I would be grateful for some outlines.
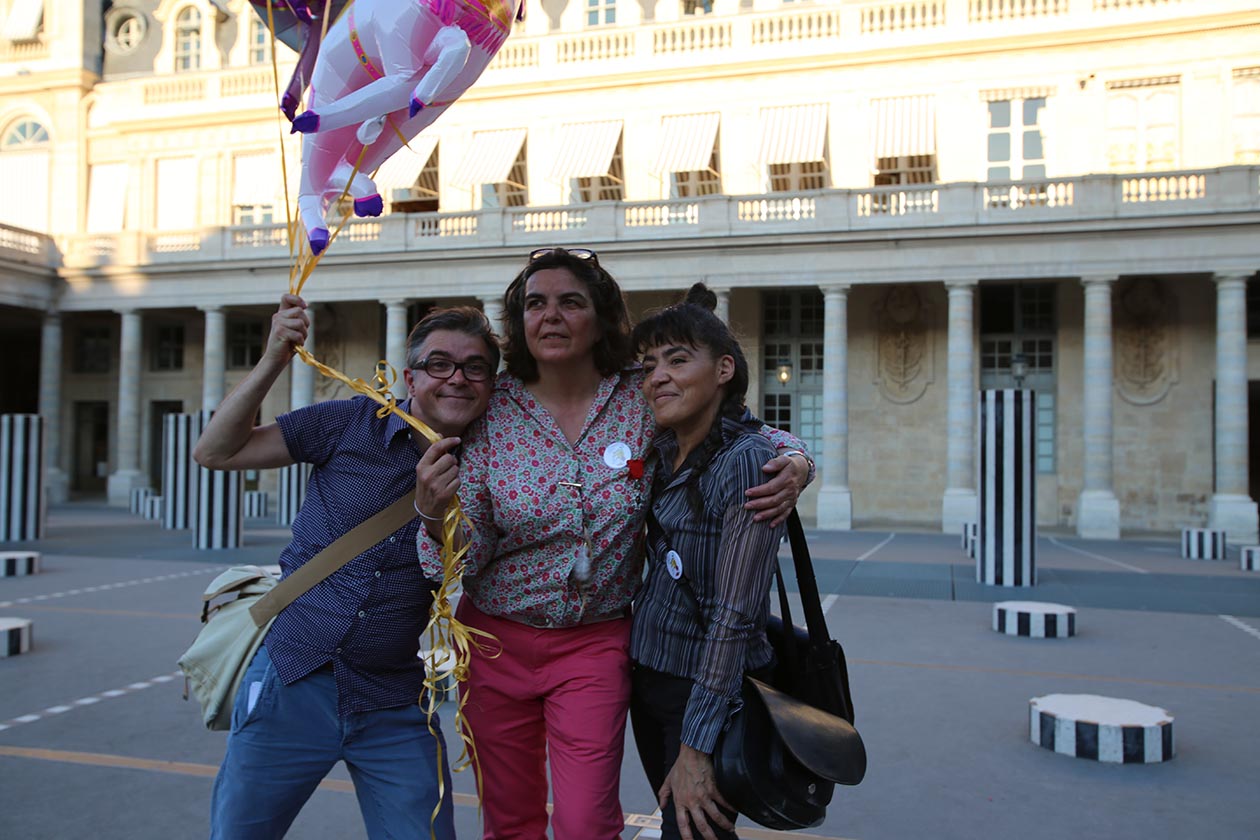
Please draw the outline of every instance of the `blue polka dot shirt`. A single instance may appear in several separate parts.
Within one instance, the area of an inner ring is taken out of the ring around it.
[[[417,703],[423,686],[423,665],[417,657],[420,636],[428,620],[433,593],[418,564],[415,546],[418,518],[352,560],[280,612],[264,641],[282,682],[290,684],[331,662],[338,689],[340,715]],[[279,559],[285,577],[344,534],[415,488],[415,467],[420,455],[404,420],[394,415],[376,418],[377,404],[364,396],[315,404],[276,418],[293,460],[313,465],[303,504],[293,526],[293,537]]]

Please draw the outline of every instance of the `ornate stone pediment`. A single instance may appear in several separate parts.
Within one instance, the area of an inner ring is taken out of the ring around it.
[[[875,382],[885,398],[894,403],[906,404],[918,400],[932,381],[934,368],[933,347],[929,337],[930,308],[914,285],[897,285],[890,288],[874,307],[873,321],[876,325]]]
[[[1153,404],[1163,399],[1179,378],[1177,341],[1172,302],[1162,282],[1154,278],[1135,278],[1120,285],[1115,300],[1115,381],[1120,394],[1126,401],[1138,405]]]

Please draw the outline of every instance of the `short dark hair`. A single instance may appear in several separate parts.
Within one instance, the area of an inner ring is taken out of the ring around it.
[[[448,331],[459,332],[484,341],[489,354],[488,361],[493,369],[497,370],[500,359],[499,339],[494,332],[488,319],[482,311],[472,306],[454,306],[434,309],[419,321],[408,336],[406,348],[406,361],[408,368],[414,368],[421,360],[418,356],[420,348],[431,334],[438,331]]]
[[[586,285],[596,312],[599,336],[592,350],[595,364],[602,375],[607,376],[625,369],[633,361],[628,310],[621,289],[615,280],[593,257],[585,259],[574,256],[562,248],[555,248],[531,261],[508,286],[504,296],[504,325],[503,351],[506,370],[527,383],[538,379],[538,364],[528,349],[524,326],[524,302],[527,282],[530,276],[542,270],[560,268],[565,269]]]

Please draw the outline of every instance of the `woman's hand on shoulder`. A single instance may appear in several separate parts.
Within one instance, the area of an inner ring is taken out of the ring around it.
[[[746,491],[747,501],[744,506],[746,510],[757,511],[753,521],[768,522],[771,527],[776,527],[786,521],[809,480],[810,462],[797,449],[775,457],[766,462],[762,469],[772,477],[764,483]]]
[[[664,810],[672,797],[682,840],[716,840],[716,836],[709,824],[711,822],[726,831],[734,831],[734,825],[718,807],[734,810],[723,798],[717,788],[711,756],[681,743],[679,755],[658,794],[658,804]]]

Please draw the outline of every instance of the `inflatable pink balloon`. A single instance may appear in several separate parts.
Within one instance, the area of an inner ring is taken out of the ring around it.
[[[318,54],[323,17],[336,20],[344,8],[348,0],[250,0],[263,24],[271,27],[274,37],[298,53],[298,61],[282,96],[280,108],[291,122],[303,92],[309,83]]]
[[[291,130],[305,134],[298,209],[314,254],[326,249],[329,234],[324,212],[348,185],[356,216],[380,216],[384,202],[368,175],[439,116],[476,81],[508,37],[519,0],[355,0],[329,30],[319,48],[311,83],[309,110],[294,117]],[[351,175],[363,147],[367,147],[358,173]]]

